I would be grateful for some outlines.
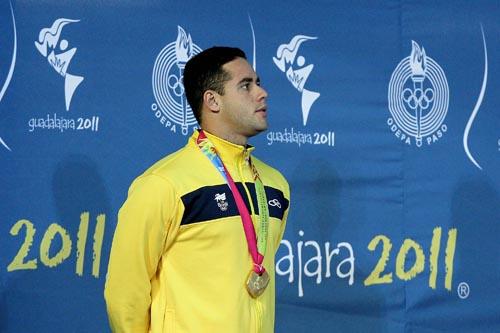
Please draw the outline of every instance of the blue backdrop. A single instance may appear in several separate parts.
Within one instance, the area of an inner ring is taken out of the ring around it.
[[[269,131],[253,139],[257,155],[283,172],[292,187],[292,204],[285,236],[277,255],[277,332],[500,332],[500,191],[500,93],[500,1],[321,1],[251,2],[215,1],[202,4],[196,1],[4,1],[0,5],[0,283],[0,332],[108,332],[103,292],[107,263],[117,215],[131,181],[155,161],[183,146],[195,126],[190,108],[183,103],[182,64],[189,56],[213,45],[234,45],[245,50],[269,94]]]

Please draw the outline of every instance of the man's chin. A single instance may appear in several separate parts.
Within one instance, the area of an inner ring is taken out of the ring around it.
[[[267,130],[268,128],[267,124],[264,126],[260,126],[254,127],[253,132],[247,137],[252,137]]]
[[[257,128],[256,129],[257,133],[260,133],[265,131],[269,128],[268,127],[267,121],[266,123],[262,125]]]

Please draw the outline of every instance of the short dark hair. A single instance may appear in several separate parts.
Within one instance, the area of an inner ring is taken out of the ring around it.
[[[203,100],[203,95],[206,90],[213,90],[222,95],[224,94],[224,83],[230,79],[229,73],[221,69],[223,65],[239,57],[246,59],[245,53],[239,48],[215,46],[201,52],[190,59],[186,64],[184,71],[183,81],[186,97],[195,117],[199,124],[201,124],[201,112]]]

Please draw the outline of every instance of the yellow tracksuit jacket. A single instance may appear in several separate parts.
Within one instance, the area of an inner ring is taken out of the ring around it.
[[[256,299],[252,298],[245,288],[246,279],[252,267],[252,263],[238,210],[231,192],[221,175],[195,144],[199,132],[195,132],[185,147],[159,161],[133,182],[129,190],[128,197],[119,212],[118,221],[113,240],[105,288],[105,297],[109,319],[113,332],[128,333],[211,333],[274,333],[275,291],[275,275],[274,256],[284,232],[289,203],[289,185],[279,172],[252,156],[252,161],[256,167],[265,186],[270,216],[268,239],[264,265],[270,276],[271,280],[264,293]],[[233,144],[210,134],[206,133],[218,151],[222,160],[238,187],[252,216],[255,229],[258,234],[258,208],[253,177],[248,158],[253,149]]]

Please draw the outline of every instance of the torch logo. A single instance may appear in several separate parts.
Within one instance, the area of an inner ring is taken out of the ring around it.
[[[411,145],[411,137],[413,137],[417,147],[421,147],[423,142],[429,145],[439,140],[447,130],[447,126],[443,122],[447,114],[449,102],[449,90],[447,80],[443,70],[433,59],[427,56],[424,48],[420,46],[413,40],[411,54],[400,62],[394,71],[389,82],[388,95],[388,107],[392,117],[388,118],[387,123],[394,134],[404,143]]]
[[[184,68],[188,60],[194,55],[202,51],[197,45],[192,42],[191,35],[187,34],[183,28],[178,25],[178,31],[177,40],[166,45],[161,51],[157,57],[153,68],[152,81],[153,92],[156,102],[152,104],[151,108],[155,115],[165,127],[174,132],[178,131],[176,125],[180,126],[183,135],[187,135],[190,126],[196,127],[197,122],[187,101],[184,92],[184,87],[182,81]]]

